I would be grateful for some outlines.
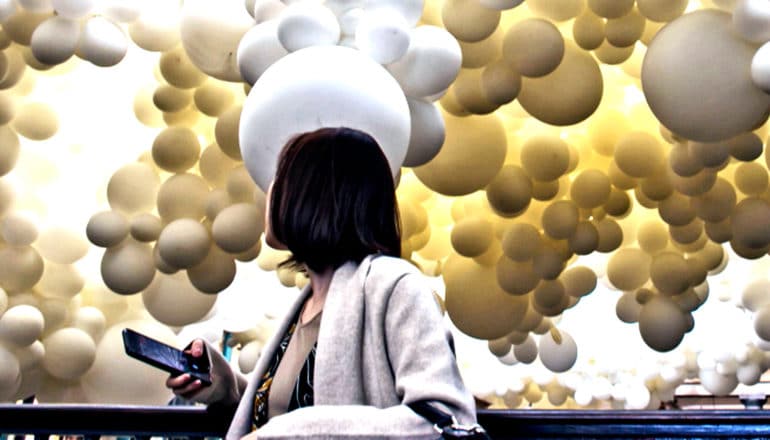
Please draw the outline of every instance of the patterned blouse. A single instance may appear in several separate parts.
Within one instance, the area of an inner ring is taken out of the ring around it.
[[[252,430],[255,430],[268,422],[268,401],[270,389],[276,372],[297,327],[299,312],[294,320],[294,324],[290,326],[273,355],[273,359],[262,378],[255,395],[252,423]],[[287,412],[300,408],[313,405],[313,375],[317,343],[314,344],[303,365],[290,398]]]

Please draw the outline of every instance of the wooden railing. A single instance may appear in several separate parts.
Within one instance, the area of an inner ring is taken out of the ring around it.
[[[479,421],[494,439],[574,439],[582,438],[613,439],[709,439],[720,438],[743,439],[770,439],[770,411],[756,410],[693,410],[633,411],[597,410],[482,410],[478,412]],[[79,435],[88,440],[104,435],[117,436],[129,436],[141,439],[152,437],[179,438],[223,437],[227,425],[227,417],[202,407],[167,406],[163,407],[61,404],[0,404],[0,435],[35,435],[37,440],[50,435]]]

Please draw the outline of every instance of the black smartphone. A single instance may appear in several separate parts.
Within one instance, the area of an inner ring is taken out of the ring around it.
[[[194,358],[178,349],[125,327],[122,333],[125,351],[130,356],[174,375],[189,374],[207,385],[211,384],[208,361],[205,357]]]

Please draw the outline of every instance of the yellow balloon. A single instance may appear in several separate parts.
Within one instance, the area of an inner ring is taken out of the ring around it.
[[[503,256],[498,261],[496,267],[497,282],[500,288],[512,295],[524,295],[530,292],[537,286],[541,279],[534,271],[532,263],[529,261],[525,262],[515,261]]]
[[[607,265],[607,275],[610,281],[617,289],[625,291],[630,291],[638,288],[644,285],[648,280],[650,276],[650,265],[652,261],[651,257],[646,253],[640,249],[630,248],[625,248],[613,253]]]
[[[546,20],[538,18],[531,18],[520,21],[509,28],[504,37],[502,48],[502,58],[522,75],[529,77],[540,77],[553,72],[563,59],[565,50],[564,38],[554,24]]]
[[[532,178],[538,181],[552,181],[559,178],[568,168],[570,155],[567,143],[558,137],[547,135],[537,135],[529,138],[521,147],[521,162],[524,169]]]
[[[494,238],[494,232],[492,223],[481,217],[466,217],[454,225],[451,234],[451,240],[452,246],[458,254],[467,257],[477,257],[484,253],[490,246]]]
[[[181,173],[171,177],[163,183],[157,193],[157,208],[162,220],[168,222],[181,218],[201,219],[205,214],[205,209],[206,197],[209,191],[208,186],[202,178],[196,175],[185,173]]]
[[[599,170],[593,169],[589,169],[583,171],[575,177],[570,187],[570,196],[577,206],[584,209],[591,209],[603,205],[608,201],[611,189],[611,182],[608,176]]]
[[[634,131],[625,134],[618,138],[614,152],[614,159],[619,169],[629,176],[639,178],[649,176],[658,171],[663,164],[663,150],[659,142],[651,135],[645,132],[638,131]]]
[[[130,163],[122,167],[111,176],[107,188],[107,198],[112,209],[125,214],[132,214],[141,211],[146,211],[154,208],[160,184],[160,179],[156,171],[148,165],[141,163]]]

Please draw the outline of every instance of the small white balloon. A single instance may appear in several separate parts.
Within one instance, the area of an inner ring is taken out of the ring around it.
[[[42,313],[37,308],[30,305],[18,305],[8,309],[0,318],[0,340],[8,342],[19,347],[24,347],[30,345],[41,336],[44,326],[44,318]]]
[[[770,3],[765,0],[739,0],[735,6],[732,17],[733,27],[743,38],[751,42],[758,43],[763,43],[770,40]]]
[[[390,10],[398,12],[405,20],[410,27],[414,27],[423,15],[424,4],[424,0],[365,0],[363,6],[365,10],[378,13],[383,10]]]
[[[352,8],[343,12],[338,16],[338,20],[341,32],[343,36],[355,36],[359,24],[365,12],[363,8]]]
[[[118,63],[125,57],[128,47],[128,39],[119,26],[104,17],[93,17],[87,21],[84,27],[79,45],[80,52],[85,59],[98,66],[105,67],[113,66]]]
[[[95,6],[95,0],[51,0],[52,5],[58,16],[71,19],[79,19],[89,14]]]
[[[287,51],[293,52],[303,48],[314,46],[336,45],[340,38],[341,31],[336,17],[330,9],[322,4],[309,0],[304,0],[291,4],[281,12],[278,18],[278,38]]]
[[[54,65],[62,63],[74,55],[76,49],[80,39],[80,26],[78,22],[66,18],[56,17],[52,17],[39,25],[34,31],[31,37],[30,46],[34,57],[43,64]]]
[[[122,23],[129,23],[138,19],[142,11],[140,6],[141,2],[134,0],[101,0],[98,6],[100,12],[108,18],[114,21]]]
[[[520,362],[527,364],[531,364],[537,358],[538,354],[538,348],[534,338],[529,334],[523,343],[518,344],[513,347],[513,353],[516,359]]]
[[[750,72],[752,80],[757,87],[761,89],[766,93],[770,93],[770,42],[767,42],[758,49],[752,59]]]
[[[440,27],[425,25],[412,29],[409,46],[405,55],[387,67],[399,83],[407,96],[414,97],[427,97],[443,91],[448,88],[456,78],[460,71],[462,60],[462,54],[460,46],[456,39],[447,31]]]
[[[18,359],[13,353],[4,348],[0,344],[0,365],[3,365],[0,369],[0,401],[14,400],[12,398],[18,389],[21,383],[21,371]]]
[[[356,46],[373,59],[381,64],[389,64],[401,58],[408,50],[410,37],[409,27],[403,16],[396,12],[388,9],[380,9],[375,12],[367,12],[363,14],[356,29],[355,36]]]
[[[237,52],[237,61],[239,70],[242,77],[248,84],[253,85],[266,70],[275,62],[289,53],[283,46],[278,39],[278,20],[270,20],[258,24],[250,29],[243,37],[239,44]]]
[[[577,346],[574,340],[569,334],[562,330],[556,330],[554,327],[551,331],[547,332],[540,338],[539,345],[539,351],[540,359],[545,366],[550,370],[554,372],[563,372],[569,370],[574,364],[577,358]]]
[[[254,4],[253,12],[252,16],[253,16],[257,24],[259,24],[278,17],[281,12],[287,5],[279,0],[257,0]]]

